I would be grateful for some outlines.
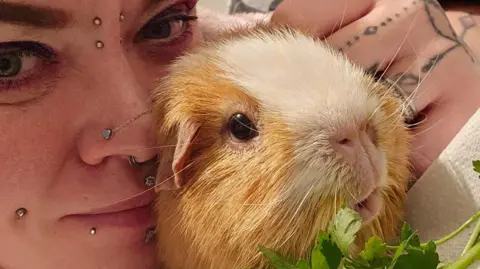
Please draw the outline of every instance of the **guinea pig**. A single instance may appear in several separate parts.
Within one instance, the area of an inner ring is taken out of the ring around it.
[[[363,225],[354,245],[360,250],[368,237],[375,235],[387,241],[396,236],[402,220],[410,171],[409,167],[410,135],[403,119],[404,102],[393,94],[393,88],[377,80],[324,42],[295,29],[261,23],[252,27],[234,29],[181,56],[172,64],[168,77],[158,84],[153,93],[153,115],[158,120],[157,135],[161,145],[156,208],[158,215],[157,230],[159,259],[166,269],[207,269],[272,268],[259,251],[259,245],[298,258],[307,257],[319,231],[324,231],[344,201],[362,217]]]

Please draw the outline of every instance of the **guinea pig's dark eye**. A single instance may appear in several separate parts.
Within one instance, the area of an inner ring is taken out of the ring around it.
[[[258,131],[257,131],[255,126],[249,118],[243,114],[239,113],[235,113],[230,120],[229,125],[229,130],[231,134],[234,138],[242,141],[246,141],[252,139],[258,135]]]

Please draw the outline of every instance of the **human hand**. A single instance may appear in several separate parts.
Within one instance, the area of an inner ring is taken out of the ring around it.
[[[477,88],[480,83],[480,75],[474,54],[455,33],[444,11],[436,0],[366,0],[358,1],[338,0],[334,1],[322,0],[285,0],[276,9],[271,19],[273,23],[286,24],[306,30],[319,37],[324,37],[329,44],[345,53],[349,59],[371,71],[377,72],[396,83],[402,89],[410,95],[416,109],[422,118],[412,129],[414,135],[412,160],[415,174],[418,178],[441,153],[471,116],[480,108],[480,92]],[[475,27],[466,27],[470,30]]]

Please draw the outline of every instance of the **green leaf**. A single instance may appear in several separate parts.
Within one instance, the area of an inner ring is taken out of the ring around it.
[[[360,253],[360,255],[365,261],[370,262],[371,262],[378,258],[385,257],[386,255],[385,253],[387,249],[387,246],[383,243],[379,237],[374,236],[370,238],[369,239],[365,245],[365,249]]]
[[[411,248],[407,249],[407,253],[400,256],[394,268],[397,269],[414,269],[418,268],[427,269],[437,269],[437,267],[440,263],[439,256],[436,252],[436,246],[434,242],[431,241],[427,243],[424,249],[418,248]]]
[[[337,268],[332,268],[328,265],[326,256],[322,253],[321,245],[317,245],[313,250],[311,253],[311,268],[314,269],[335,269]]]
[[[309,262],[306,260],[302,259],[298,261],[296,265],[296,269],[311,269]]]
[[[405,222],[402,227],[401,232],[401,241],[405,241],[409,238],[410,238],[409,243],[409,245],[417,247],[420,247],[421,244],[418,235],[416,235],[410,225]]]
[[[336,216],[329,225],[328,232],[331,236],[334,241],[345,256],[348,256],[348,252],[350,245],[354,242],[357,233],[360,229],[362,220],[359,214],[353,210],[348,208],[343,208],[339,210]]]
[[[262,246],[260,246],[260,252],[269,259],[271,264],[277,269],[296,269],[295,263],[290,260],[279,253],[268,249]]]
[[[480,173],[480,160],[474,160],[473,162],[474,170],[475,172]]]
[[[331,240],[326,240],[321,243],[321,251],[323,255],[327,258],[328,268],[333,269],[337,269],[339,266],[343,257],[343,255],[340,249],[335,243],[335,242],[330,239]]]

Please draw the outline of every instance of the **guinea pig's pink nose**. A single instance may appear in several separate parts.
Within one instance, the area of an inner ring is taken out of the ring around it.
[[[349,161],[354,162],[366,154],[370,151],[372,147],[375,147],[376,139],[374,134],[371,129],[366,129],[358,130],[359,129],[346,132],[343,130],[340,135],[335,136],[331,138],[330,142],[334,150],[338,153],[342,155],[345,159]]]

